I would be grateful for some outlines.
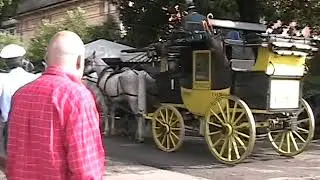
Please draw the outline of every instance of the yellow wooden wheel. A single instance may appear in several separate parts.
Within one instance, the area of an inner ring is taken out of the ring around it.
[[[236,97],[232,96],[222,97],[218,102],[212,103],[210,107],[206,117],[205,130],[205,138],[210,150],[217,160],[227,164],[233,164],[237,163],[241,161],[249,155],[252,151],[254,146],[256,135],[256,130],[255,125],[254,118],[251,111],[245,102]]]
[[[286,156],[294,156],[304,151],[313,138],[314,134],[315,126],[315,122],[313,113],[311,108],[307,102],[303,99],[301,99],[301,107],[297,114],[297,119],[295,124],[294,121],[283,121],[284,125],[283,129],[279,130],[273,131],[268,132],[268,136],[271,143],[275,150],[280,154]]]
[[[155,142],[159,149],[166,152],[171,152],[175,151],[181,146],[184,139],[185,133],[185,128],[183,118],[179,111],[174,107],[170,105],[164,105],[159,108],[158,108],[154,114],[152,122],[152,130],[154,142]]]

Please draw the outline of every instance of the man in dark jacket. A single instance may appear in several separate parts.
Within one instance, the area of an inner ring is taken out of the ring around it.
[[[196,8],[192,0],[186,0],[186,3],[188,7],[187,12],[188,14],[182,18],[182,26],[184,30],[191,31],[191,32],[198,31],[203,31],[202,21],[207,19],[206,18],[206,17],[200,14],[196,11]]]

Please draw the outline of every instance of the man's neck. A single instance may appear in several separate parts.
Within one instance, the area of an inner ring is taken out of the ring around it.
[[[74,77],[80,80],[81,80],[82,77],[79,77],[79,76],[75,71],[74,69],[66,66],[48,66],[48,68],[56,68],[60,69],[65,73]]]

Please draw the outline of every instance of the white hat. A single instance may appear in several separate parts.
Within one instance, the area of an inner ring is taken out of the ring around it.
[[[21,57],[25,55],[26,53],[26,49],[21,46],[15,44],[11,44],[6,46],[1,50],[0,55],[0,57],[3,58],[7,59],[8,58],[12,58]]]

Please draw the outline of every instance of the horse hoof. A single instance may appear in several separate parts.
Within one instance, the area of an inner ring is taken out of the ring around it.
[[[144,140],[137,140],[137,143],[141,143],[140,144],[144,143]]]
[[[136,139],[135,141],[138,143],[144,143],[144,139]]]
[[[116,134],[115,130],[113,129],[112,129],[109,134],[112,136]]]
[[[102,134],[103,137],[106,137],[110,135],[110,131],[108,129],[106,132],[105,130]]]

